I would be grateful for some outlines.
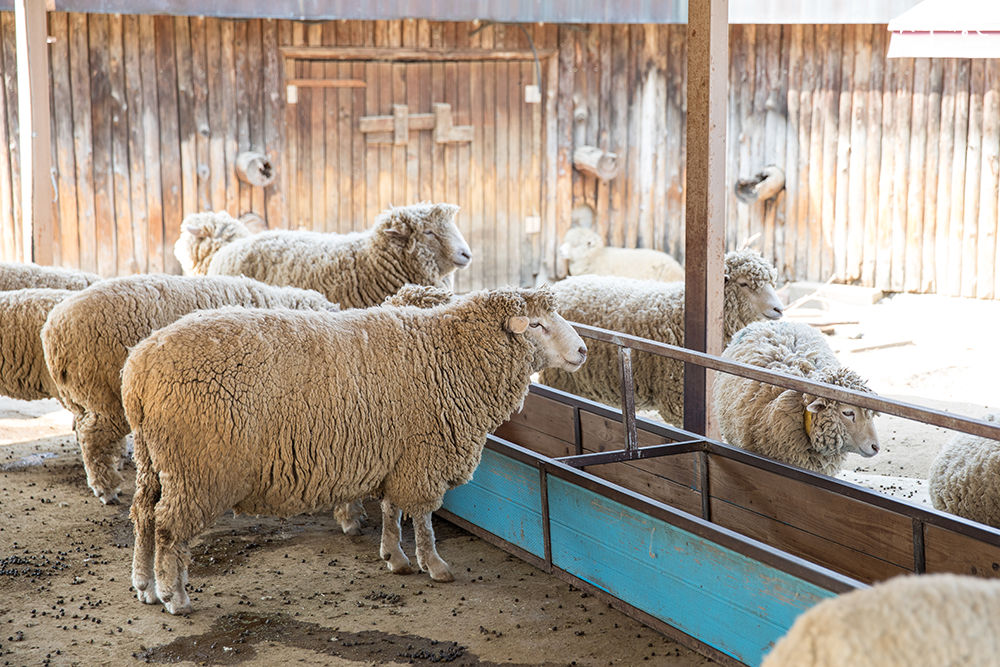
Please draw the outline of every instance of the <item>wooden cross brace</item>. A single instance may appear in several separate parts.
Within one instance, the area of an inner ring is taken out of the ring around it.
[[[433,106],[434,113],[425,114],[409,114],[407,105],[393,105],[393,116],[372,116],[360,118],[359,130],[366,135],[366,143],[372,144],[381,143],[391,143],[398,146],[409,144],[409,130],[433,130],[434,143],[472,142],[474,126],[453,126],[450,104],[436,102]]]

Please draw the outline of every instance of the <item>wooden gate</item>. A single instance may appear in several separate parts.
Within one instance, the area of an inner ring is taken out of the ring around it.
[[[459,226],[473,250],[473,266],[457,275],[456,291],[510,284],[531,286],[540,267],[540,234],[543,188],[545,106],[525,101],[525,87],[535,84],[543,69],[535,66],[531,52],[350,48],[296,46],[281,48],[286,60],[288,177],[289,227],[339,233],[368,228],[378,213],[388,207],[428,201],[459,204]]]

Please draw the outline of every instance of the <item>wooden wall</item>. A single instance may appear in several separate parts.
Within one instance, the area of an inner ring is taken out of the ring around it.
[[[662,248],[683,260],[686,25],[526,26],[540,51],[542,104],[524,104],[524,86],[535,81],[533,64],[478,61],[382,63],[300,61],[287,69],[281,46],[308,45],[525,51],[530,47],[520,27],[420,21],[302,22],[181,17],[50,13],[54,173],[57,189],[54,249],[57,263],[112,275],[149,271],[180,271],[171,249],[184,215],[207,208],[259,214],[271,228],[362,229],[384,207],[424,200],[453,200],[462,206],[459,223],[474,250],[474,268],[459,275],[457,289],[533,281],[535,274],[560,275],[555,248],[581,206],[593,210],[593,223],[614,245]],[[886,289],[993,298],[1000,292],[996,258],[1000,135],[1000,60],[885,59],[888,34],[882,25],[733,25],[731,35],[727,246],[737,247],[749,240],[777,265],[784,279],[837,280]],[[0,13],[1,144],[11,148],[0,152],[0,259],[20,260],[20,199],[17,102],[13,13]],[[440,101],[452,104],[455,124],[475,127],[474,141],[463,145],[428,145],[427,132],[412,132],[407,146],[366,145],[355,130],[361,116],[391,113],[392,104],[407,103],[414,114]],[[784,168],[787,188],[772,202],[748,206],[735,200],[733,186],[771,163]],[[615,153],[624,166],[610,183],[582,176],[571,165],[573,146],[581,141]],[[234,175],[235,156],[248,149],[268,154],[280,177],[268,188],[248,187]],[[285,104],[285,82],[287,77],[362,78],[378,87],[300,90],[299,104]]]

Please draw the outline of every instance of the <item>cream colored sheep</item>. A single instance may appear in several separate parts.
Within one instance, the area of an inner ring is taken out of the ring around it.
[[[956,433],[938,453],[931,466],[929,476],[929,490],[932,503],[936,509],[1000,529],[1000,441],[964,433]],[[1000,422],[1000,414],[988,413],[982,417],[983,420],[996,423]]]
[[[821,602],[798,617],[788,632],[763,659],[762,667],[980,667],[1000,665],[1000,581],[952,574],[900,575],[867,588],[856,590]]]
[[[140,600],[152,604],[159,598],[170,613],[187,613],[192,608],[184,587],[189,556],[188,543],[230,508],[239,513],[287,516],[377,496],[416,519],[418,564],[438,582],[455,579],[436,551],[429,518],[448,489],[468,481],[479,462],[486,436],[523,404],[532,373],[551,365],[572,371],[585,361],[586,347],[572,328],[557,314],[549,291],[508,288],[472,293],[431,309],[386,306],[326,313],[232,309],[195,313],[151,335],[131,352],[123,370],[123,395],[127,416],[134,429],[137,490],[131,509],[135,533],[133,584]],[[409,561],[396,544],[384,536],[382,552],[392,572],[409,571]]]
[[[203,212],[188,215],[182,222],[182,233],[174,245],[174,255],[178,260],[185,275],[208,275],[209,264],[217,251],[226,245],[240,239],[249,237],[253,234],[246,225],[225,211]]]
[[[831,476],[838,474],[849,452],[871,457],[879,452],[879,444],[873,411],[728,373],[718,373],[715,379],[713,405],[722,439],[734,446],[793,465]],[[849,369],[842,367],[823,335],[804,322],[753,322],[737,333],[723,353],[722,358],[857,391],[871,392],[862,378]]]
[[[0,262],[0,291],[6,291],[30,288],[42,288],[76,290],[81,290],[102,279],[97,275],[73,269],[67,269],[30,263],[6,263]]]
[[[41,288],[0,292],[0,394],[22,400],[37,400],[49,398],[58,398],[58,393],[46,366],[40,335],[43,326],[53,307],[77,291],[69,290]]]
[[[666,283],[605,276],[581,276],[568,278],[553,285],[559,311],[567,320],[680,346],[684,346],[685,308],[685,287],[683,283]],[[724,316],[724,333],[726,342],[740,329],[751,322],[764,318],[776,319],[782,316],[782,305],[774,288],[776,273],[773,267],[752,250],[728,252],[725,259]],[[634,351],[632,359],[636,410],[657,410],[664,421],[678,425],[683,422],[683,363],[666,357]],[[617,347],[609,343],[592,342],[589,362],[575,374],[568,374],[555,369],[544,371],[539,378],[543,384],[613,406],[621,405],[620,375]]]
[[[639,248],[622,248],[606,246],[602,237],[593,230],[583,227],[574,227],[566,232],[563,242],[558,249],[559,256],[568,260],[568,270],[571,277],[585,274],[618,276],[644,280],[656,280],[664,282],[684,281],[685,277],[684,269],[677,260],[667,253],[653,249]]]
[[[338,310],[319,293],[300,289],[275,287],[246,278],[222,277],[191,277],[156,274],[108,279],[69,297],[53,308],[41,334],[46,363],[62,402],[76,417],[76,428],[89,485],[102,502],[115,504],[123,481],[118,467],[125,453],[125,437],[130,431],[121,402],[121,370],[129,349],[152,332],[193,311],[230,305],[326,310]]]
[[[471,261],[471,250],[454,222],[459,207],[449,204],[423,204],[391,208],[379,215],[371,229],[343,235],[298,231],[271,230],[220,245],[214,232],[209,232],[207,226],[202,227],[204,246],[191,238],[191,233],[185,228],[175,248],[199,259],[200,266],[208,261],[208,275],[243,275],[276,285],[290,285],[319,291],[344,308],[364,308],[378,305],[405,284],[440,285],[457,269],[466,267]],[[228,226],[231,219],[219,218]],[[181,258],[182,264],[190,260]]]

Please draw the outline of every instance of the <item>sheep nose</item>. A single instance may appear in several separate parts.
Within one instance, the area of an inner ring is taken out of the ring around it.
[[[578,352],[581,358],[585,360],[587,356],[588,351],[586,346],[581,346],[578,350]]]

